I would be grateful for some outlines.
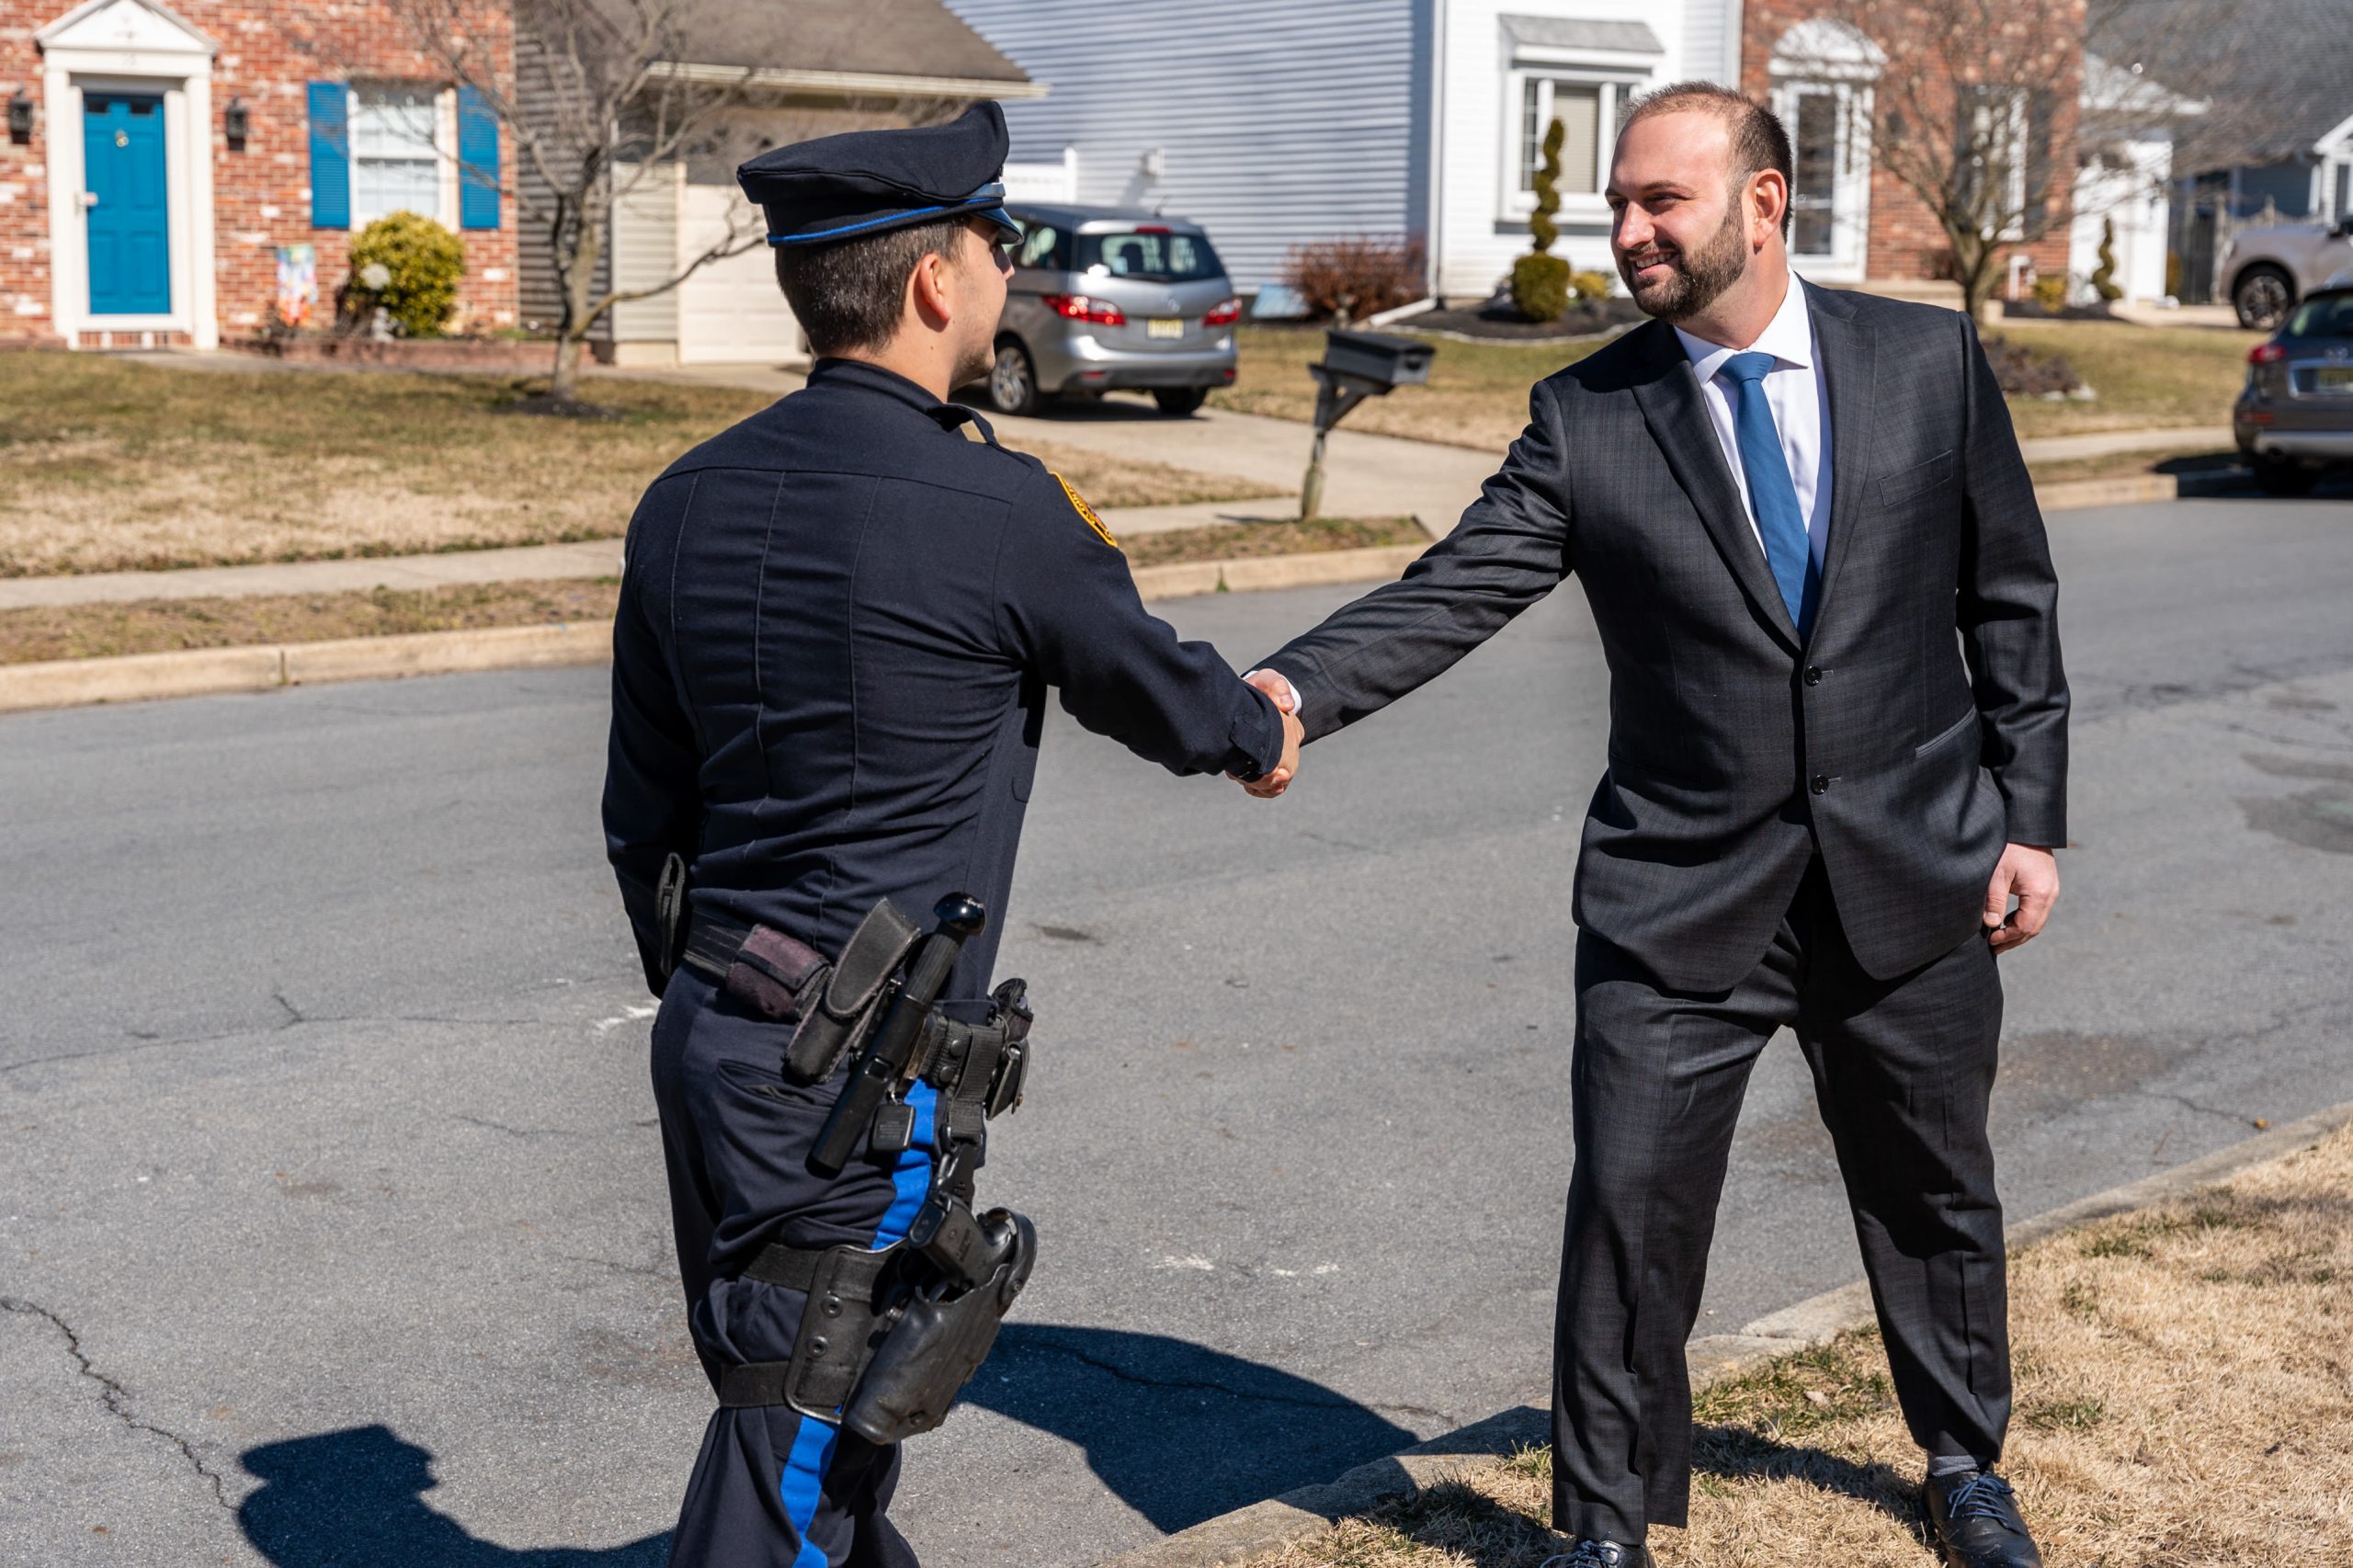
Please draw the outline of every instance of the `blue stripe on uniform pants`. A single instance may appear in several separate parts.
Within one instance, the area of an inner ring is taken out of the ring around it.
[[[824,1483],[838,1444],[837,1426],[803,1415],[779,1481],[779,1496],[802,1543],[790,1568],[829,1568],[826,1554],[807,1537],[821,1501]],[[901,1242],[929,1194],[932,1178],[932,1151],[937,1108],[937,1090],[919,1081],[909,1092],[905,1101],[915,1113],[911,1146],[899,1154],[892,1174],[895,1195],[869,1245],[878,1251]]]
[[[1754,514],[1769,564],[1791,618],[1802,637],[1810,633],[1812,618],[1819,595],[1821,556],[1800,508],[1786,454],[1762,386],[1763,378],[1776,366],[1775,357],[1758,350],[1732,355],[1719,369],[1735,388],[1734,433]]]

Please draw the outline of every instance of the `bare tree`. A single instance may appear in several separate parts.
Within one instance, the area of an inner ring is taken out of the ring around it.
[[[1950,272],[1972,313],[1995,292],[2010,249],[2041,239],[2067,210],[2063,181],[2073,177],[2071,146],[2078,111],[2084,28],[2083,0],[1835,0],[1825,16],[1870,44],[1879,66],[1870,99],[1871,156],[1875,165],[1918,200],[1943,233]]]
[[[455,83],[473,89],[502,126],[518,164],[511,183],[521,223],[539,232],[553,275],[559,306],[550,401],[563,405],[576,399],[584,347],[614,307],[672,290],[702,267],[765,243],[760,213],[741,202],[732,204],[727,226],[705,236],[665,276],[621,285],[610,262],[612,215],[642,189],[654,196],[679,164],[727,166],[776,142],[867,124],[937,119],[942,103],[835,101],[813,108],[763,84],[785,61],[722,67],[692,61],[688,34],[711,0],[513,0],[512,74],[503,70],[495,39],[480,36],[468,26],[478,0],[387,0],[419,50]],[[873,24],[889,1],[879,0],[862,17]],[[801,46],[814,51],[826,40],[802,38]]]

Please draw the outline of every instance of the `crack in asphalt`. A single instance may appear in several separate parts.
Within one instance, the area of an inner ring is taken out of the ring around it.
[[[103,1407],[128,1429],[159,1437],[174,1446],[195,1473],[209,1484],[215,1503],[225,1511],[234,1512],[226,1495],[224,1480],[198,1453],[190,1441],[177,1433],[138,1418],[130,1408],[130,1393],[119,1382],[98,1369],[83,1348],[78,1332],[58,1312],[19,1298],[0,1297],[0,1311],[45,1320],[62,1335],[80,1376],[98,1384]]]

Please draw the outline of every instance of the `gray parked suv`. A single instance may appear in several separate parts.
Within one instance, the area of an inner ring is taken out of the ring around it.
[[[2329,287],[2315,290],[2295,308],[2280,329],[2250,353],[2247,381],[2233,411],[2236,444],[2264,489],[2272,494],[2298,495],[2311,490],[2328,465],[2353,459],[2353,287]]]
[[[1149,390],[1165,412],[1187,415],[1200,407],[1211,389],[1233,383],[1238,361],[1233,330],[1242,307],[1204,231],[1187,221],[1138,211],[1071,206],[1017,205],[1008,209],[1026,234],[1013,255],[1016,267],[999,332],[995,367],[985,390],[988,405],[1006,414],[1032,414],[1044,397],[1129,388]]]
[[[2242,230],[2234,237],[2222,264],[2221,275],[2242,327],[2268,332],[2279,326],[2295,303],[2353,266],[2353,214],[2334,224],[2285,224]]]

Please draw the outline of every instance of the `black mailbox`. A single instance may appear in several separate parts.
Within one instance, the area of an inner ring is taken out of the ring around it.
[[[1396,387],[1427,383],[1436,346],[1420,338],[1334,328],[1327,333],[1324,359],[1307,367],[1319,390],[1313,423],[1315,434],[1302,494],[1302,517],[1313,519],[1320,514],[1324,484],[1324,462],[1327,434],[1351,410],[1368,398],[1384,396]]]
[[[1329,369],[1390,387],[1427,383],[1435,346],[1418,339],[1383,334],[1335,330],[1328,332],[1324,365]]]

